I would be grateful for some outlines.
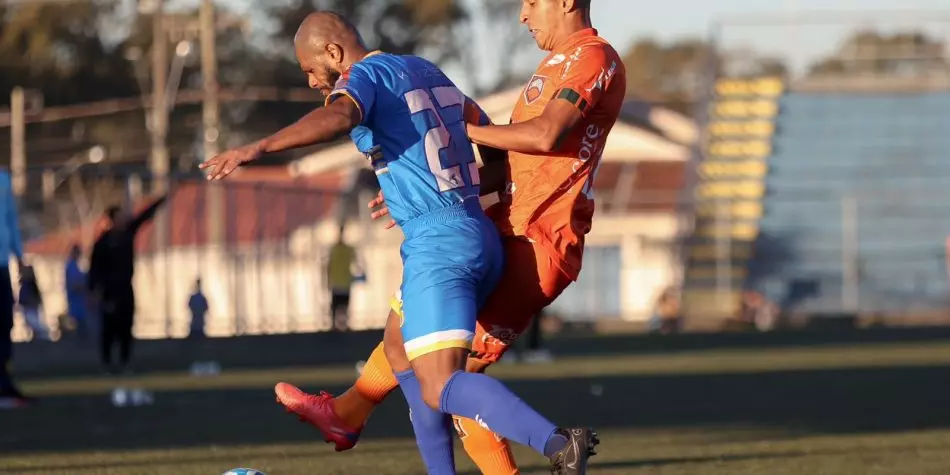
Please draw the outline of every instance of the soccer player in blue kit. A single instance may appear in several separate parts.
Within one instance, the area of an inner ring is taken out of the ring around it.
[[[474,333],[477,311],[496,284],[504,263],[499,233],[479,205],[479,169],[465,129],[465,116],[477,107],[435,65],[421,58],[368,51],[355,28],[339,15],[321,11],[306,17],[295,37],[296,56],[311,86],[325,94],[327,104],[273,135],[252,144],[223,153],[200,165],[210,171],[208,179],[222,179],[241,165],[262,155],[337,139],[348,132],[359,150],[367,156],[376,172],[391,215],[404,232],[402,289],[404,321],[386,326],[389,333],[400,331],[405,358],[389,359],[411,410],[413,428],[428,474],[455,474],[450,414],[473,419],[506,438],[532,447],[550,459],[557,474],[586,474],[587,460],[597,442],[594,432],[587,428],[559,429],[489,375],[463,372]],[[488,119],[479,110],[482,123]]]

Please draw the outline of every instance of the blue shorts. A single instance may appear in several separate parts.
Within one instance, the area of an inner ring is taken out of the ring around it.
[[[401,225],[405,238],[401,248],[403,275],[401,289],[403,317],[401,328],[407,356],[411,360],[428,353],[447,348],[471,348],[477,313],[499,280],[504,264],[503,250],[500,237],[495,226],[484,214],[477,199],[473,199],[413,219]]]

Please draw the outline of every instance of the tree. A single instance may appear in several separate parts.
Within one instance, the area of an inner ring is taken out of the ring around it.
[[[285,56],[293,67],[287,67],[291,80],[299,82],[300,75],[292,56],[291,42],[300,21],[316,7],[333,10],[349,18],[355,23],[371,46],[393,54],[419,54],[441,66],[458,66],[472,85],[470,93],[475,96],[496,91],[500,86],[508,84],[519,50],[534,43],[517,29],[522,28],[517,19],[522,2],[516,0],[493,0],[489,2],[466,2],[454,0],[324,0],[320,1],[292,0],[273,7],[268,12],[279,24],[275,40],[279,50],[286,51]],[[481,46],[499,52],[484,58],[480,56]]]
[[[440,64],[459,64],[468,76],[492,67],[500,69],[500,74],[479,83],[474,93],[492,92],[508,77],[513,59],[509,53],[483,60],[472,44],[496,37],[505,39],[497,44],[507,52],[527,37],[512,30],[517,27],[517,0],[498,0],[485,4],[448,0],[272,0],[254,18],[274,28],[260,28],[254,37],[237,28],[219,30],[217,41],[219,80],[223,88],[240,88],[246,86],[305,87],[306,83],[293,55],[292,38],[304,16],[317,9],[332,9],[348,17],[358,26],[370,45],[397,54],[418,53]],[[116,2],[84,2],[0,4],[0,106],[9,100],[7,92],[16,84],[41,91],[48,106],[71,104],[118,97],[130,97],[150,93],[152,35],[152,17],[118,10]],[[95,143],[105,145],[110,151],[107,161],[124,160],[145,161],[150,139],[143,110],[30,128],[28,142],[30,161],[33,165],[57,163]],[[222,103],[222,144],[226,146],[249,140],[289,123],[319,103]],[[168,139],[171,156],[188,164],[201,157],[200,109],[196,106],[179,106],[173,111]],[[181,88],[200,88],[201,78],[196,57],[185,67]],[[166,21],[180,26],[196,19],[197,11],[180,10],[166,15]],[[218,20],[233,14],[219,4]],[[56,150],[50,150],[51,138],[55,138]],[[472,14],[486,12],[480,20]]]
[[[626,68],[628,94],[647,100],[662,103],[671,108],[687,114],[692,114],[693,103],[700,97],[709,77],[725,75],[732,77],[773,76],[785,77],[788,73],[785,64],[779,58],[766,57],[752,50],[718,51],[701,39],[685,39],[664,45],[652,39],[643,39],[636,42],[623,57]]]
[[[102,26],[118,15],[116,2],[99,2],[26,3],[11,5],[5,2],[0,8],[0,89],[8,92],[13,86],[22,85],[41,90],[46,104],[64,104],[134,94],[135,86],[129,65],[101,36]],[[3,97],[0,104],[8,104],[8,97]]]
[[[275,19],[279,25],[275,40],[280,50],[286,51],[285,58],[292,59],[293,50],[290,46],[297,29],[304,18],[316,8],[334,11],[346,17],[356,25],[369,43],[384,51],[395,54],[412,54],[424,49],[434,49],[437,55],[448,48],[444,46],[449,43],[448,27],[463,16],[463,12],[453,0],[322,0],[318,1],[296,0],[270,8],[267,14]],[[439,62],[441,58],[435,56],[434,62]]]
[[[515,0],[495,0],[490,2],[468,2],[469,9],[453,31],[453,42],[454,53],[451,57],[459,65],[470,81],[473,96],[478,97],[524,83],[523,71],[516,71],[520,52],[536,47],[534,41],[524,33],[525,26],[520,24],[519,17],[522,2]],[[488,57],[480,57],[479,46],[489,51]]]
[[[935,71],[947,71],[948,64],[943,52],[945,45],[939,40],[917,31],[898,32],[890,35],[870,30],[856,32],[845,40],[833,54],[814,63],[809,69],[809,76],[873,74],[878,75],[896,75],[919,74]]]

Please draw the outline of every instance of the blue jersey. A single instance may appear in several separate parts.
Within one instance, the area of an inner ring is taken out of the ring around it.
[[[488,119],[467,97],[432,63],[419,57],[372,53],[351,67],[340,79],[327,99],[327,104],[343,95],[352,98],[361,112],[361,122],[350,134],[358,149],[371,161],[393,219],[400,225],[414,218],[479,196],[479,176],[475,155],[465,129],[465,114],[478,113],[482,124]]]

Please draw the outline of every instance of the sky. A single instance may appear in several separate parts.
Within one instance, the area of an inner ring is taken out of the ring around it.
[[[921,29],[950,42],[950,0],[662,0],[651,2],[636,0],[592,0],[592,18],[601,35],[610,41],[622,54],[639,38],[651,38],[666,42],[688,37],[710,38],[712,30],[718,31],[715,37],[723,49],[752,48],[755,52],[781,58],[796,72],[801,72],[813,61],[833,52],[850,31],[864,27],[885,31],[899,29]],[[470,89],[469,76],[479,76],[479,82],[491,84],[494,78],[490,62],[497,61],[498,45],[492,43],[493,25],[487,25],[482,33],[478,55],[482,64],[474,74],[449,65],[445,70],[453,77],[463,76],[457,82],[467,93]],[[524,74],[529,74],[543,56],[541,52],[529,50],[516,56],[516,62]],[[218,0],[247,13],[253,13],[260,0]],[[460,0],[477,11],[477,6],[495,0]],[[196,0],[169,0],[173,3],[190,4]]]
[[[833,51],[836,44],[852,29],[863,26],[887,30],[903,27],[922,28],[944,38],[950,37],[950,1],[946,0],[662,0],[654,2],[644,2],[633,0],[592,0],[592,20],[602,35],[622,51],[641,37],[650,37],[666,41],[692,36],[709,37],[714,22],[722,22],[721,44],[726,47],[751,46],[764,52],[783,56],[795,67],[801,67],[817,57]],[[744,22],[737,22],[736,17],[746,17]],[[942,22],[938,14],[943,11]]]
[[[869,28],[885,31],[900,29],[921,29],[950,42],[950,0],[663,0],[652,2],[636,0],[592,0],[592,21],[602,36],[609,40],[622,54],[641,37],[668,42],[690,37],[714,38],[723,49],[750,48],[758,53],[782,59],[797,73],[803,72],[812,62],[835,51],[840,42],[856,29]],[[538,51],[529,51],[520,55],[517,62],[527,76],[544,54]],[[490,29],[481,43],[481,61],[490,61],[496,57],[497,45],[492,45]],[[463,76],[457,81],[462,89],[468,89],[467,76],[449,65],[446,69],[452,77]],[[491,68],[486,66],[479,71],[481,82],[491,84],[493,77]],[[488,0],[464,0],[472,7]]]

